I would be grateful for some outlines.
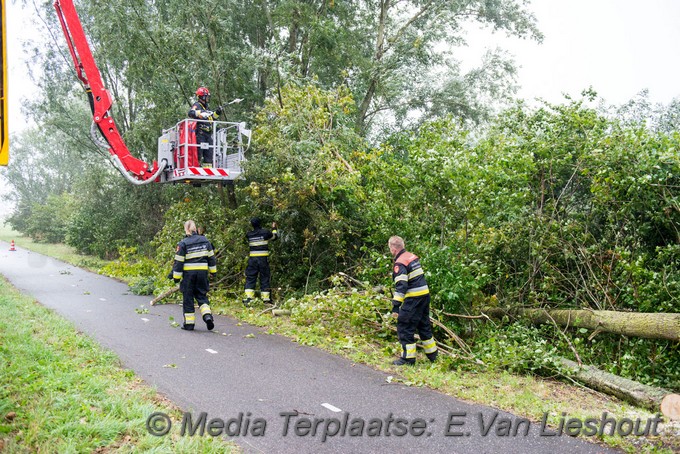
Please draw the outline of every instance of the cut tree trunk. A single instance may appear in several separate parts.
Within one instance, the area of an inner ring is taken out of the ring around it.
[[[482,312],[495,318],[501,318],[505,315],[523,316],[529,319],[533,324],[549,324],[554,322],[560,326],[582,328],[619,334],[628,336],[676,341],[680,341],[680,313],[648,313],[609,311],[576,310],[515,309],[508,312],[500,308],[488,308]]]
[[[662,400],[661,407],[661,412],[666,416],[672,420],[680,421],[680,395],[672,394],[667,396]]]
[[[562,364],[572,371],[574,378],[591,388],[633,403],[638,406],[657,412],[661,411],[664,415],[672,419],[678,418],[677,409],[671,403],[680,401],[680,396],[671,393],[667,390],[646,385],[609,373],[588,365],[579,366],[576,362],[563,358],[559,358]],[[662,406],[662,401],[668,403]]]

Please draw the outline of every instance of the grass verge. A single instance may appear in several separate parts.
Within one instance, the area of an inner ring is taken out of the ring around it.
[[[104,350],[88,337],[77,332],[71,324],[54,313],[16,291],[8,282],[0,278],[0,361],[0,448],[0,452],[16,453],[31,452],[191,452],[212,453],[237,452],[236,446],[219,438],[205,437],[180,437],[179,432],[180,410],[149,387],[130,371],[121,368],[118,359],[112,352]],[[160,437],[150,435],[146,428],[146,420],[153,412],[162,412],[170,416],[175,424],[168,435]]]
[[[13,230],[0,219],[0,241],[4,241],[8,243],[15,240],[15,247],[25,249],[58,259],[74,265],[97,273],[103,266],[109,262],[95,257],[79,254],[71,247],[64,244],[60,244],[40,243]]]

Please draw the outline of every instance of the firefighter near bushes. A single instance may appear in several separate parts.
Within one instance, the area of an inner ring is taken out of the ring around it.
[[[392,302],[392,311],[393,317],[397,318],[397,330],[398,338],[402,348],[402,356],[393,362],[394,365],[414,365],[416,358],[416,348],[415,333],[417,332],[422,342],[422,346],[427,357],[433,363],[437,357],[437,347],[432,332],[432,325],[430,319],[430,293],[419,258],[415,255],[405,250],[404,240],[398,236],[392,236],[387,243],[394,260],[392,277],[395,285]]]
[[[246,279],[243,303],[247,306],[253,301],[258,275],[260,280],[260,295],[264,303],[271,303],[271,297],[270,282],[271,276],[269,263],[268,259],[269,255],[269,242],[278,239],[277,223],[273,222],[271,231],[261,227],[261,220],[256,217],[250,220],[253,230],[246,233],[249,249],[249,256],[247,266],[245,272]]]
[[[177,246],[172,273],[172,277],[176,283],[180,282],[180,289],[183,295],[183,320],[182,330],[194,330],[195,324],[195,300],[198,305],[203,320],[210,331],[214,328],[214,321],[207,295],[209,288],[209,275],[214,275],[217,270],[214,249],[209,240],[198,232],[195,222],[189,219],[184,225],[186,237],[179,242]]]

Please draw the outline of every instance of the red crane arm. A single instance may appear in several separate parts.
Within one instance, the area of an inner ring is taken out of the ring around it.
[[[90,104],[93,116],[93,120],[108,143],[110,153],[122,168],[121,172],[130,172],[137,181],[148,182],[155,180],[160,172],[156,163],[150,168],[147,163],[131,155],[120,134],[110,113],[112,102],[110,94],[104,86],[100,72],[94,59],[80,20],[72,0],[55,0],[54,5],[63,30],[78,77],[84,85]]]

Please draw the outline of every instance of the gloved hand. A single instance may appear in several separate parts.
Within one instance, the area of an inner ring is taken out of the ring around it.
[[[401,303],[395,300],[392,300],[392,311],[393,315],[398,315],[400,306],[401,306]]]
[[[176,278],[172,279],[174,280],[174,283],[178,284],[178,282],[179,284],[181,279]]]
[[[201,112],[199,116],[203,119],[206,120],[211,118],[212,112],[208,111],[203,111],[205,112]]]
[[[219,116],[220,115],[222,115],[223,111],[223,110],[222,106],[218,106],[216,110],[215,109],[215,113]]]
[[[173,272],[172,270],[168,273],[167,278],[168,279],[173,279]]]

